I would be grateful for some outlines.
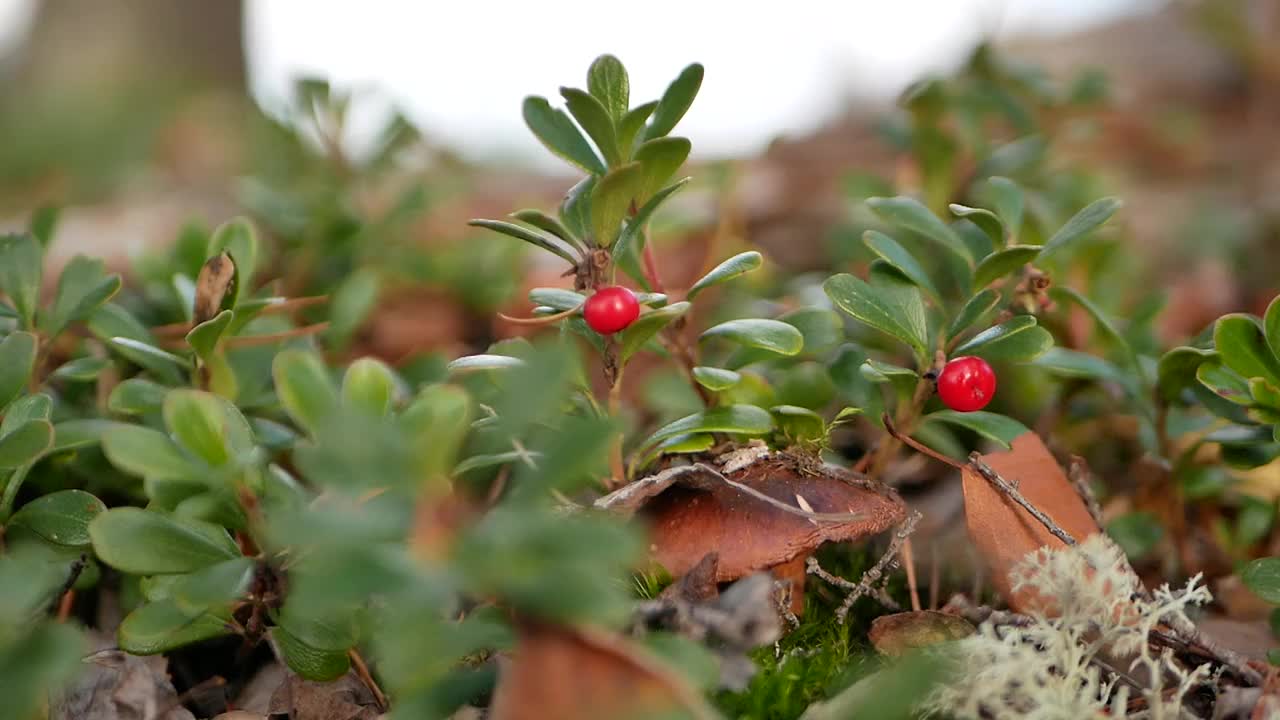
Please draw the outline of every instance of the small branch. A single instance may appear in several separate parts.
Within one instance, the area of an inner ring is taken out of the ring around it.
[[[907,445],[918,452],[960,470],[966,469],[966,465],[939,453],[908,436],[899,432],[889,415],[885,412],[882,416],[882,421],[887,431],[891,437]]]
[[[886,569],[890,569],[901,551],[902,546],[923,516],[914,510],[897,528],[886,551],[874,566],[866,571],[857,583],[831,574],[821,567],[816,558],[811,556],[806,561],[806,571],[833,585],[851,591],[836,612],[838,622],[843,624],[856,601],[863,596],[872,596],[891,609],[898,609],[897,603],[892,600],[879,584],[884,576]]]
[[[909,536],[903,540],[900,552],[902,563],[906,571],[907,578],[912,610],[918,612],[922,610],[917,583],[912,545]]]
[[[329,295],[319,295],[285,299],[265,305],[259,313],[261,315],[284,314],[329,302]],[[184,321],[152,327],[151,332],[158,337],[164,338],[185,336],[195,325],[191,322]]]
[[[385,712],[388,708],[387,698],[370,672],[364,660],[355,648],[351,648],[348,652],[353,668],[357,676],[373,695],[380,711]]]
[[[522,318],[510,316],[500,312],[496,313],[500,318],[509,323],[519,325],[529,325],[533,326],[550,324],[573,315],[581,309],[581,304],[567,310],[553,314],[537,316],[528,318]]]
[[[328,329],[330,322],[322,322],[282,332],[269,334],[229,337],[224,342],[224,346],[230,349],[261,346],[296,338],[318,334]]]
[[[979,453],[975,452],[970,455],[969,466],[981,476],[1024,509],[1043,525],[1049,532],[1069,546],[1075,546],[1077,543],[1074,537],[1058,525],[1042,511],[1035,506],[1022,495],[1015,485],[1004,478],[981,458]]]
[[[1090,482],[1092,474],[1088,465],[1084,458],[1076,455],[1071,455],[1068,471],[1068,477],[1074,488],[1085,504],[1093,520],[1100,528],[1103,524],[1101,508]]]
[[[57,617],[60,622],[68,619],[74,600],[74,592],[73,587],[87,565],[88,561],[87,555],[82,554],[70,564],[68,576],[56,595],[60,599],[57,611]]]
[[[1249,660],[1239,653],[1223,646],[1203,634],[1189,619],[1173,614],[1165,620],[1172,631],[1171,635],[1155,628],[1151,633],[1151,639],[1166,646],[1206,655],[1232,671],[1239,677],[1254,686],[1262,685],[1263,675],[1253,668]]]

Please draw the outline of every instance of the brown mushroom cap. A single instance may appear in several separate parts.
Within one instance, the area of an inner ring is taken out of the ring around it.
[[[857,474],[816,464],[810,459],[776,452],[724,476],[706,466],[683,467],[673,480],[652,482],[649,487],[637,487],[625,502],[609,502],[607,497],[597,506],[633,509],[650,526],[651,554],[668,571],[677,577],[692,569],[708,552],[718,552],[717,582],[726,582],[803,557],[827,541],[851,541],[883,532],[903,520],[905,505],[894,491]],[[790,512],[725,482],[723,478],[744,485],[798,511]]]

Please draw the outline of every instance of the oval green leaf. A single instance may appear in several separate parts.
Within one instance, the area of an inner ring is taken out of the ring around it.
[[[753,318],[727,321],[712,327],[702,333],[699,340],[711,338],[724,338],[745,346],[766,350],[783,355],[795,355],[803,349],[803,336],[798,329],[787,323],[776,320]]]
[[[118,507],[99,515],[89,524],[89,532],[95,552],[102,561],[122,571],[138,575],[190,573],[239,556],[238,548],[224,529],[194,520],[178,520],[158,512],[131,507]]]
[[[687,299],[692,300],[704,289],[722,283],[759,268],[763,261],[762,255],[756,251],[747,251],[731,257],[718,265],[692,285],[687,294]]]

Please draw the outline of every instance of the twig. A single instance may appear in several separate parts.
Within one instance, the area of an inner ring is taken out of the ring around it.
[[[1074,488],[1085,504],[1093,520],[1100,528],[1103,524],[1101,508],[1090,482],[1092,474],[1086,460],[1078,455],[1072,455],[1069,460],[1068,477]]]
[[[938,600],[940,592],[940,568],[938,552],[936,543],[930,543],[930,576],[929,599],[929,606],[930,610],[936,610],[938,607]]]
[[[82,554],[71,563],[67,577],[56,596],[60,599],[57,611],[57,618],[60,622],[68,619],[74,600],[74,592],[73,587],[88,563],[88,555]]]
[[[1015,485],[1004,478],[981,458],[979,453],[975,452],[970,455],[969,464],[976,472],[1024,509],[1042,524],[1049,532],[1069,546],[1075,546],[1077,543],[1073,536],[1059,526],[1041,510],[1036,507],[1022,495]]]
[[[856,601],[866,595],[871,595],[888,607],[897,610],[897,604],[878,585],[885,572],[899,555],[902,545],[914,530],[922,516],[918,511],[913,511],[899,526],[895,532],[886,551],[878,561],[864,573],[857,583],[834,575],[822,568],[815,557],[810,556],[806,561],[806,571],[833,585],[851,591],[836,612],[838,622],[843,624]]]
[[[1239,677],[1254,686],[1262,685],[1263,675],[1253,668],[1249,660],[1237,652],[1221,645],[1206,636],[1188,619],[1174,615],[1168,617],[1166,621],[1173,633],[1166,633],[1159,629],[1154,629],[1151,633],[1152,639],[1165,646],[1205,655],[1231,670]]]
[[[922,609],[920,601],[911,541],[908,536],[903,541],[900,553],[901,553],[902,563],[905,568],[912,609],[914,611],[918,612]]]
[[[387,698],[370,672],[364,660],[355,648],[351,648],[348,652],[354,670],[357,676],[373,695],[380,711],[385,712],[388,708]]]

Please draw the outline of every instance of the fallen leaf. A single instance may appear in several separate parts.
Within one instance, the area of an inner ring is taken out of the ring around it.
[[[103,650],[85,657],[85,670],[65,692],[54,701],[49,716],[51,720],[194,720],[193,714],[183,707],[168,675],[168,660],[160,655],[143,657],[130,655],[118,650]]]
[[[273,694],[270,702],[268,716],[285,715],[291,720],[375,720],[382,715],[370,690],[350,672],[336,681],[326,683],[310,681],[290,673]]]
[[[597,501],[597,508],[637,514],[650,528],[651,554],[671,575],[679,577],[692,570],[710,551],[718,554],[716,582],[730,582],[755,572],[800,562],[825,542],[854,541],[883,532],[903,520],[906,508],[896,492],[865,477],[784,453],[774,453],[724,475],[705,465],[676,467],[637,481]],[[783,567],[782,578],[794,582],[794,572]]]
[[[869,638],[876,649],[883,654],[892,657],[900,657],[910,650],[928,647],[939,643],[961,639],[970,635],[975,631],[974,625],[962,618],[948,613],[927,610],[921,611],[905,612],[881,616],[874,620],[869,631]]]
[[[489,716],[493,720],[595,720],[605,718],[612,720],[640,720],[644,718],[715,718],[715,714],[697,692],[643,651],[618,637],[601,631],[537,624],[525,624],[520,627],[513,657],[504,661]]]
[[[1034,592],[1013,593],[1009,578],[1010,569],[1027,555],[1044,546],[1058,548],[1066,546],[1027,511],[973,470],[967,468],[962,472],[966,519],[970,535],[987,565],[997,589],[1015,611],[1027,612],[1038,606]],[[1079,542],[1089,535],[1100,531],[1082,500],[1055,459],[1035,433],[1027,432],[1015,439],[1010,450],[983,454],[982,459],[999,474],[1017,487],[1023,497]]]

